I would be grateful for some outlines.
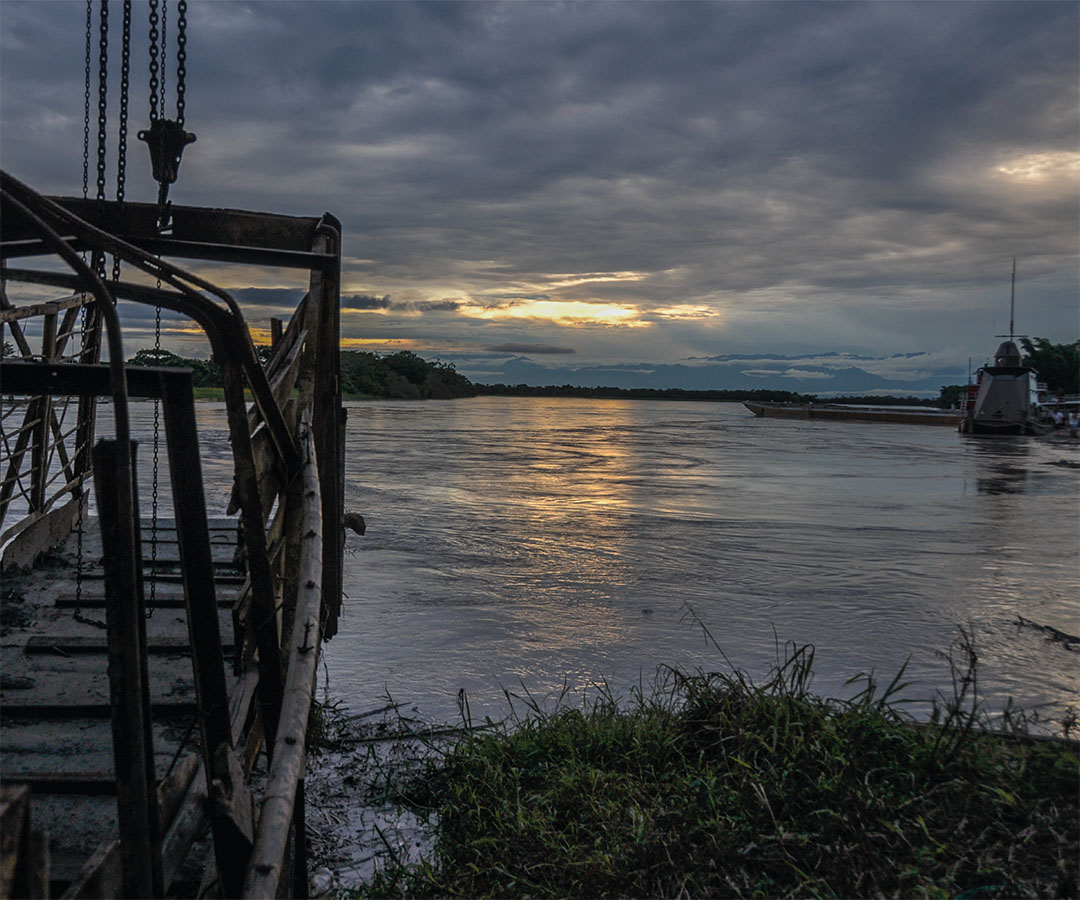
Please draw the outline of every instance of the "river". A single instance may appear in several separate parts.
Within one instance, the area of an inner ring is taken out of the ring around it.
[[[506,714],[505,690],[546,699],[604,682],[620,696],[652,680],[659,665],[717,668],[733,665],[760,679],[775,664],[787,641],[816,646],[816,689],[839,695],[850,677],[872,669],[886,684],[907,661],[908,697],[918,713],[937,692],[952,693],[949,666],[942,657],[963,624],[975,634],[980,694],[993,709],[1009,701],[1053,720],[1078,707],[1080,655],[1017,623],[1018,615],[1077,635],[1080,588],[1080,482],[1076,446],[1020,438],[970,439],[944,427],[755,419],[739,404],[525,398],[479,398],[439,403],[379,402],[348,404],[346,507],[366,515],[368,535],[348,538],[341,633],[326,648],[332,693],[355,712],[374,707],[385,692],[434,719],[456,716],[458,690],[468,694],[473,716]],[[721,649],[705,640],[703,624]]]
[[[951,693],[950,669],[943,655],[964,625],[976,638],[979,696],[996,711],[1011,699],[1053,730],[1068,711],[1079,712],[1080,654],[1017,622],[1018,615],[1072,634],[1080,634],[1080,473],[1077,443],[1015,438],[964,438],[948,427],[756,419],[739,404],[492,397],[440,402],[377,401],[348,404],[346,507],[366,516],[367,535],[347,535],[344,603],[339,634],[324,647],[330,695],[354,713],[380,706],[388,694],[426,719],[457,719],[459,690],[465,689],[473,717],[506,715],[506,691],[549,703],[565,689],[577,696],[601,683],[623,698],[639,685],[648,690],[659,665],[721,669],[733,665],[760,679],[775,665],[787,641],[816,646],[815,687],[822,694],[841,695],[849,678],[871,670],[886,684],[905,663],[912,712],[925,716],[931,696]],[[212,511],[221,506],[231,478],[222,404],[199,404],[200,434]],[[148,466],[147,409],[141,409],[143,480]]]

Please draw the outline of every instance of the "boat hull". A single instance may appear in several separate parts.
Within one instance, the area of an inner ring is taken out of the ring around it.
[[[743,405],[758,417],[773,418],[826,420],[875,423],[947,426],[957,427],[962,421],[961,413],[953,411],[918,410],[901,408],[870,407],[866,408],[822,405],[769,403],[746,401]]]
[[[962,420],[959,431],[964,434],[990,436],[1037,436],[1049,433],[1053,427],[1036,421],[1014,422],[1004,422],[981,420],[970,421]]]

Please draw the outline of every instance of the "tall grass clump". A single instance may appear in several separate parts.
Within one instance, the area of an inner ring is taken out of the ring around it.
[[[410,805],[435,817],[435,849],[420,864],[389,864],[361,892],[367,896],[566,897],[856,897],[885,896],[963,898],[1077,896],[1079,786],[1076,743],[984,731],[986,721],[970,694],[958,692],[927,724],[917,725],[896,703],[903,672],[884,688],[864,675],[859,693],[847,700],[824,700],[809,691],[814,649],[789,646],[786,658],[761,685],[741,673],[667,671],[658,690],[621,705],[605,692],[579,708],[539,709],[493,733],[468,729],[449,749],[435,755],[404,789]]]

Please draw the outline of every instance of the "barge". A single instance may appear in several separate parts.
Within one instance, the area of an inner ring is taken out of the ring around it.
[[[905,407],[871,407],[824,404],[810,404],[746,401],[743,405],[758,417],[899,424],[960,426],[963,414],[957,411],[924,409]]]

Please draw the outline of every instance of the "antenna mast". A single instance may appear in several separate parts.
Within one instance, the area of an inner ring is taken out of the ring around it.
[[[1011,287],[1009,340],[1013,342],[1014,336],[1014,316],[1015,294],[1016,268],[1016,257],[1013,258]]]

